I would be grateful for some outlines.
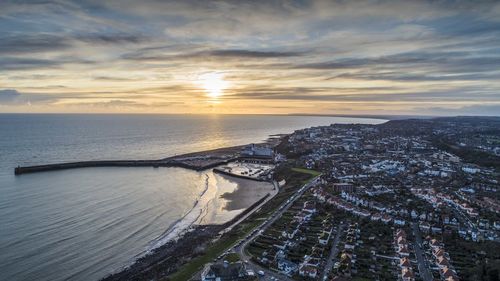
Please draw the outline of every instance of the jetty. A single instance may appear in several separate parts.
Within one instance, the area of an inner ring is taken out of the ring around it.
[[[14,169],[15,175],[40,172],[70,169],[93,167],[156,167],[179,167],[199,171],[209,169],[217,166],[227,164],[234,159],[225,159],[227,160],[211,161],[203,165],[195,165],[185,162],[172,160],[168,161],[160,160],[113,160],[91,161],[68,162],[42,165],[28,166],[19,166]]]
[[[150,160],[100,160],[82,161],[59,163],[39,165],[29,166],[19,166],[14,169],[15,176],[29,173],[33,173],[51,171],[70,169],[94,167],[152,167],[156,168],[161,167],[177,167],[200,171],[213,168],[222,165],[226,165],[231,162],[235,161],[239,159],[239,151],[241,150],[241,146],[231,147],[174,156],[162,159]]]
[[[80,161],[60,163],[26,166],[19,166],[14,169],[14,175],[70,169],[94,167],[152,167],[156,168],[161,167],[179,167],[197,171],[201,171],[213,168],[236,161],[245,161],[261,163],[262,162],[272,162],[272,156],[260,157],[254,153],[266,153],[272,155],[272,149],[264,149],[253,144],[251,145],[242,145],[184,154],[161,159],[151,160],[100,160]],[[260,180],[255,177],[233,174],[231,175],[249,179]],[[227,173],[227,171],[219,170],[220,173]]]

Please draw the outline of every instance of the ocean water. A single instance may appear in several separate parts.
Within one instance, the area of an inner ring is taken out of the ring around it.
[[[238,183],[214,174],[209,171],[197,172],[176,168],[89,168],[13,176],[13,169],[18,165],[32,165],[57,162],[87,160],[122,159],[157,159],[184,153],[263,141],[271,134],[289,133],[296,129],[334,123],[380,123],[384,120],[329,117],[234,115],[36,115],[0,114],[0,280],[96,280],[129,264],[138,256],[144,253],[181,228],[179,222],[197,218],[193,211],[206,194],[219,194],[221,190],[229,191],[238,189]]]

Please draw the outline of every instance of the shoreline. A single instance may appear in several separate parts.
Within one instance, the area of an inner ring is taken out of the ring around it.
[[[190,260],[202,253],[201,248],[215,240],[219,239],[221,234],[238,223],[244,220],[246,216],[255,211],[258,207],[269,199],[272,193],[268,193],[228,221],[218,224],[197,224],[191,225],[185,229],[176,237],[157,247],[150,250],[144,255],[139,257],[131,264],[123,268],[117,270],[98,280],[101,281],[130,280],[148,280],[156,278],[164,278],[175,272],[181,266]],[[157,270],[161,270],[161,275],[159,273]]]
[[[196,220],[179,228],[175,227],[183,222],[183,217],[169,226],[161,236],[149,242],[151,247],[131,258],[130,263],[121,268],[115,269],[99,280],[107,281],[114,280],[141,280],[162,279],[177,271],[184,264],[202,254],[204,249],[213,242],[218,240],[226,232],[245,221],[247,217],[276,195],[273,190],[269,190],[266,194],[247,207],[230,219],[222,223],[214,222],[202,224]],[[226,165],[231,162],[243,159],[240,155],[241,150],[249,144],[225,147],[176,155],[156,160],[111,160],[71,162],[42,165],[19,167],[15,168],[15,175],[19,176],[23,174],[91,167],[177,167],[200,172],[211,169],[214,174],[219,174],[226,178],[232,178],[240,185],[240,181],[247,181],[246,185],[258,184],[272,181],[257,180],[253,178],[243,177],[229,173],[222,173],[215,171],[215,167]],[[275,146],[285,137],[290,134],[270,135],[267,141],[258,143]],[[172,230],[178,230],[172,237]],[[202,198],[204,194],[201,194],[197,200]],[[193,205],[194,210],[198,202]],[[191,210],[185,216],[190,215]]]

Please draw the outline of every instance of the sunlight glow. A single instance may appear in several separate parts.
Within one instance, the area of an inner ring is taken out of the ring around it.
[[[212,73],[206,73],[202,75],[199,76],[199,82],[203,88],[204,88],[207,93],[208,96],[212,98],[216,98],[220,97],[228,86],[228,82],[224,80],[224,75],[221,73],[210,72]]]

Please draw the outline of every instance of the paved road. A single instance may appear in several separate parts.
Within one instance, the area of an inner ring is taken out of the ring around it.
[[[326,264],[325,267],[322,277],[320,280],[326,280],[326,278],[330,272],[332,268],[335,261],[335,259],[339,251],[338,246],[339,241],[341,236],[343,232],[344,224],[340,224],[337,228],[336,236],[335,237],[332,246],[331,251]]]
[[[227,232],[250,216],[252,214],[258,210],[265,204],[273,198],[279,191],[279,186],[277,182],[273,181],[272,183],[274,187],[272,191],[270,192],[270,196],[257,206],[254,208],[248,213],[234,223],[233,224],[222,231],[219,233],[222,234]],[[200,280],[201,272],[202,274],[203,269],[201,269],[190,278],[191,281]],[[256,270],[254,269],[255,273],[256,272],[261,269]]]
[[[250,256],[245,253],[245,249],[247,245],[253,241],[259,234],[265,230],[277,220],[281,217],[283,213],[287,211],[298,198],[304,194],[308,189],[316,184],[319,179],[319,175],[307,183],[287,201],[280,206],[277,212],[272,215],[252,232],[252,234],[247,237],[242,244],[233,248],[234,251],[239,254],[240,258],[243,260],[248,261],[247,267],[254,269],[256,273],[261,270],[265,273],[265,277],[260,280],[270,280],[269,277],[273,277],[279,280],[287,280],[292,281],[293,279],[283,274],[272,271],[266,268],[260,266],[254,263],[250,260]]]
[[[429,269],[428,262],[420,246],[421,244],[422,246],[422,238],[418,225],[418,223],[414,222],[413,224],[412,222],[412,227],[414,235],[416,238],[416,242],[414,246],[415,252],[416,258],[417,256],[418,267],[420,274],[421,278],[425,281],[431,281],[433,280],[433,276]]]

